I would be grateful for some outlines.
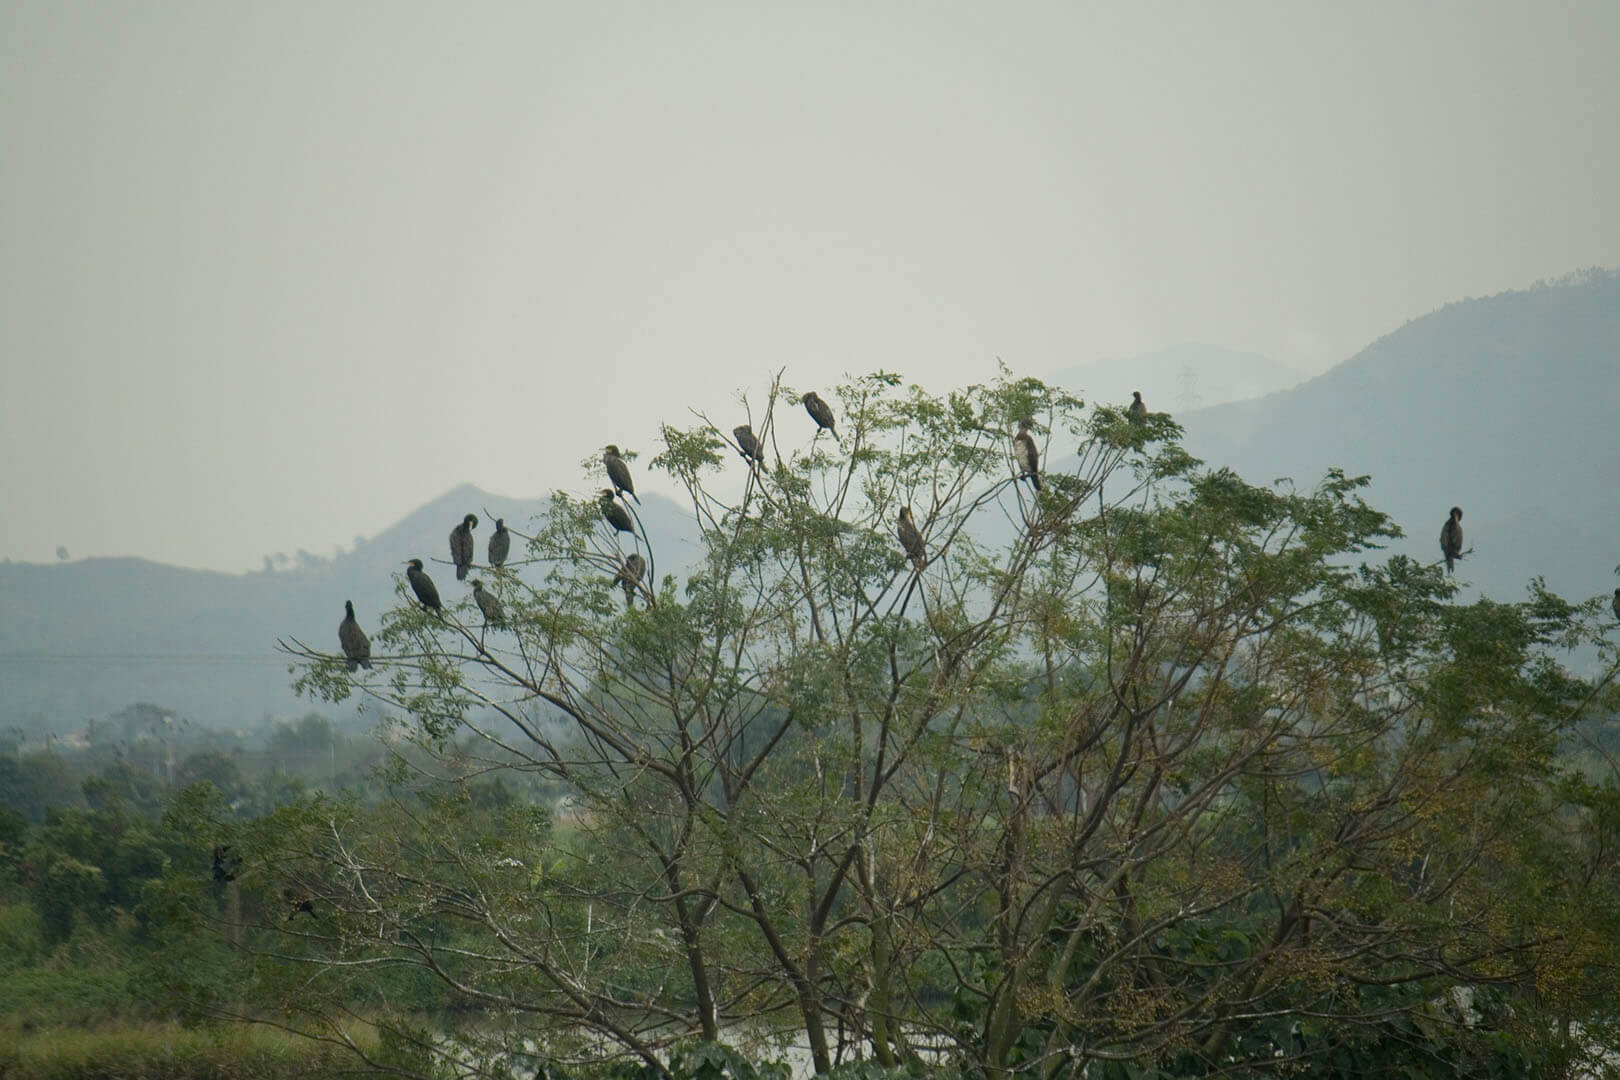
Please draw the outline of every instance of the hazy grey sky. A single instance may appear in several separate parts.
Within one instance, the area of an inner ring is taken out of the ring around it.
[[[244,570],[272,550],[330,552],[464,480],[510,496],[579,485],[578,460],[608,440],[650,452],[661,418],[685,423],[689,404],[727,418],[734,389],[760,389],[777,366],[799,387],[882,366],[938,389],[991,376],[996,356],[1029,375],[1197,340],[1255,352],[1315,373],[1440,303],[1620,259],[1620,4],[1466,3],[456,3],[0,2],[0,556],[135,554],[187,565]],[[1129,387],[1077,388],[1118,399]]]

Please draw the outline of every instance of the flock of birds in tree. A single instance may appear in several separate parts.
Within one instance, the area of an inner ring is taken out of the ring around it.
[[[597,498],[603,520],[618,534],[636,535],[635,523],[625,504],[625,497],[640,503],[629,468],[617,445],[608,444],[601,457],[611,487],[601,489]],[[370,641],[357,622],[352,601],[345,601],[345,616],[337,631],[348,672],[371,668]],[[471,512],[450,532],[449,545],[457,580],[465,580],[474,562],[474,532],[480,521]],[[406,579],[418,603],[426,611],[442,615],[442,599],[421,558],[407,560]],[[645,558],[636,550],[623,558],[612,582],[623,591],[627,608],[634,605],[634,598],[648,569]],[[901,508],[898,533],[903,548],[919,573],[927,564],[926,548],[908,507]],[[507,618],[499,598],[475,578],[471,583],[473,597],[488,626],[503,628]],[[807,392],[800,399],[819,431],[825,430],[840,442],[832,409],[816,392]],[[751,469],[764,462],[764,447],[748,423],[732,429],[739,450]],[[488,566],[498,569],[504,565],[510,553],[511,534],[499,518],[487,547]],[[1030,448],[1029,465],[1021,465],[1039,489],[1036,459],[1026,425],[1020,432]],[[1138,395],[1131,412],[1146,414]]]
[[[636,535],[634,522],[622,500],[627,495],[639,504],[630,471],[616,444],[605,446],[602,459],[611,487],[602,489],[598,495],[601,517],[617,533]],[[371,667],[369,641],[356,620],[352,602],[345,601],[345,616],[338,629],[339,640],[349,672]],[[1026,420],[1013,438],[1013,452],[1020,479],[1027,479],[1036,493],[1042,489],[1038,448]],[[925,542],[908,504],[898,512],[897,537],[916,574],[925,570],[929,562]],[[479,521],[471,512],[450,533],[450,549],[457,580],[465,580],[475,558],[473,532]],[[413,557],[407,564],[407,580],[422,609],[442,613],[441,598],[421,559]],[[1456,560],[1464,556],[1461,508],[1452,506],[1439,538],[1447,572],[1454,573]],[[612,583],[622,589],[629,608],[648,566],[639,552],[631,552],[621,563]],[[471,584],[474,599],[488,626],[504,627],[506,619],[500,599],[475,578]],[[839,442],[834,411],[814,391],[803,394],[801,401],[820,432],[826,430]],[[734,442],[751,469],[764,462],[764,447],[748,423],[733,429]],[[510,552],[511,534],[499,518],[487,546],[488,565],[493,568],[502,568]],[[1140,391],[1133,391],[1133,399],[1126,411],[1127,420],[1141,424],[1149,414]],[[1616,618],[1620,620],[1620,588],[1615,589],[1613,606]]]

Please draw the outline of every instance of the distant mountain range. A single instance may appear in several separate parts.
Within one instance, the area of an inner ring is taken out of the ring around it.
[[[1130,401],[1131,391],[1141,391],[1150,409],[1179,412],[1257,397],[1298,384],[1307,376],[1257,353],[1237,351],[1207,344],[1188,343],[1176,345],[1127,359],[1067,367],[1056,372],[1048,381],[1077,392],[1087,401]]]
[[[1558,592],[1575,599],[1613,592],[1620,543],[1620,274],[1591,272],[1551,285],[1456,303],[1409,323],[1318,378],[1254,399],[1181,413],[1173,389],[1154,389],[1153,371],[1174,378],[1199,356],[1280,385],[1292,374],[1259,358],[1200,346],[1164,350],[1113,398],[1141,388],[1151,407],[1178,413],[1191,451],[1257,482],[1285,476],[1309,487],[1331,466],[1375,477],[1368,501],[1396,517],[1410,535],[1393,546],[1426,561],[1438,558],[1438,532],[1450,505],[1462,505],[1471,555],[1458,570],[1469,586],[1503,598],[1519,598],[1527,578],[1541,573]],[[497,514],[524,532],[547,501],[499,497],[465,484],[435,499],[385,531],[331,560],[307,559],[291,569],[238,575],[175,568],[135,559],[95,559],[53,564],[0,563],[0,726],[67,732],[137,702],[153,702],[208,727],[240,729],[323,706],[293,697],[285,658],[274,652],[275,637],[291,635],[334,650],[345,598],[353,600],[365,628],[395,602],[394,581],[406,558],[446,559],[448,531],[467,511],[479,514],[479,557]],[[640,510],[652,535],[676,538],[661,545],[662,573],[696,556],[689,512],[669,499],[649,494]],[[1107,368],[1070,370],[1058,380],[1089,396],[1121,380]],[[428,566],[448,602],[462,602],[469,592],[442,562]]]
[[[1393,546],[1427,562],[1439,558],[1438,535],[1451,505],[1464,508],[1465,542],[1475,553],[1458,566],[1461,577],[1477,589],[1502,599],[1521,599],[1528,578],[1542,574],[1554,590],[1573,600],[1613,592],[1620,555],[1620,273],[1591,270],[1554,283],[1451,304],[1407,324],[1314,380],[1264,397],[1188,413],[1183,420],[1188,448],[1208,462],[1228,465],[1252,482],[1287,476],[1308,487],[1334,466],[1373,477],[1367,501],[1397,518],[1409,537]]]
[[[298,698],[290,691],[289,660],[274,649],[277,637],[295,636],[315,647],[334,650],[345,599],[354,601],[362,627],[375,630],[379,613],[398,602],[393,588],[407,558],[422,557],[448,605],[468,599],[471,589],[457,582],[448,560],[448,533],[466,512],[479,515],[476,544],[480,563],[496,514],[523,533],[548,504],[545,498],[511,499],[462,485],[427,503],[385,531],[333,559],[307,559],[290,569],[237,575],[177,568],[134,558],[101,558],[54,564],[0,563],[0,726],[68,732],[138,701],[159,704],[204,727],[244,730],[260,726],[267,717],[285,717],[330,707]],[[691,531],[687,516],[670,499],[648,494],[639,510],[649,532],[670,537]],[[514,539],[512,560],[521,558],[522,541]]]

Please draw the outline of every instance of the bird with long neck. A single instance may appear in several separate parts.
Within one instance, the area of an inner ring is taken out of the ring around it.
[[[599,495],[599,505],[602,516],[617,532],[636,534],[630,515],[615,497],[612,489],[602,489]]]
[[[489,539],[487,547],[488,561],[492,567],[499,567],[503,566],[509,554],[511,541],[511,535],[504,525],[504,518],[497,518],[494,530]]]
[[[1021,422],[1020,428],[1013,441],[1014,447],[1014,455],[1021,479],[1028,479],[1036,492],[1041,491],[1041,482],[1039,474],[1039,452],[1031,434],[1029,422]]]
[[[473,562],[474,550],[472,531],[478,524],[478,518],[469,512],[458,526],[453,529],[450,535],[450,549],[457,580],[464,580]]]
[[[812,391],[804,394],[801,399],[809,414],[818,426],[818,435],[820,430],[827,430],[832,434],[836,441],[840,441],[835,425],[835,417],[829,405],[816,393]]]
[[[903,506],[899,512],[897,534],[902,546],[918,574],[926,568],[928,561],[924,540],[914,521],[910,506]]]
[[[236,879],[240,871],[243,860],[241,856],[232,853],[231,845],[215,845],[212,852],[212,876],[216,884],[221,886]]]
[[[354,673],[360,667],[371,670],[369,641],[357,622],[352,601],[345,600],[345,616],[338,629],[339,642],[347,662],[347,670]]]
[[[423,568],[423,561],[418,558],[407,560],[407,579],[418,601],[423,608],[442,613],[441,601],[435,585]]]
[[[741,454],[749,463],[751,468],[764,461],[764,449],[759,440],[752,430],[751,425],[743,424],[733,429],[734,438]]]
[[[484,616],[486,624],[502,628],[505,624],[505,618],[504,609],[498,597],[491,592],[485,589],[480,579],[474,579],[472,583],[473,597],[478,607]]]
[[[1463,556],[1463,533],[1461,522],[1463,515],[1461,508],[1453,506],[1450,511],[1448,518],[1443,526],[1440,538],[1440,544],[1448,573],[1453,573],[1455,560]]]
[[[626,492],[639,503],[639,498],[635,493],[631,476],[626,462],[620,455],[619,448],[612,443],[605,447],[602,459],[615,494]]]
[[[646,564],[639,552],[634,552],[627,556],[615,577],[614,582],[622,588],[627,608],[634,607],[634,597],[645,573]]]

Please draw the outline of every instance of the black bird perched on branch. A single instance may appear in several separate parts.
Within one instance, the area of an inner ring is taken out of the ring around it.
[[[638,551],[627,556],[615,577],[614,584],[619,585],[624,592],[626,608],[634,607],[634,596],[645,572],[646,566],[645,561]]]
[[[639,503],[639,497],[634,493],[633,483],[627,464],[620,455],[619,448],[612,443],[605,447],[602,459],[616,495],[622,492],[627,492]]]
[[[599,496],[599,503],[602,516],[616,531],[635,534],[633,522],[625,508],[617,502],[611,489],[602,489]]]
[[[472,530],[478,523],[477,517],[469,512],[458,526],[453,529],[450,535],[450,549],[457,580],[464,580],[473,561],[474,549]]]
[[[312,898],[308,892],[295,886],[287,886],[282,891],[282,897],[289,907],[288,921],[292,920],[301,912],[308,913],[313,919],[318,917],[314,911]]]
[[[495,528],[489,539],[487,547],[489,564],[493,567],[499,567],[504,565],[510,551],[511,535],[505,528],[503,518],[498,518],[495,523]]]
[[[914,522],[910,506],[903,506],[899,512],[899,519],[897,533],[901,543],[917,572],[924,571],[928,562],[925,545],[921,534]]]
[[[497,596],[486,590],[480,580],[476,579],[472,582],[473,595],[475,602],[484,616],[487,624],[499,627],[504,625],[505,619],[504,610]]]
[[[435,585],[423,569],[422,559],[412,559],[408,561],[407,578],[418,600],[423,607],[438,612],[442,610],[440,598]]]
[[[357,623],[352,602],[345,600],[346,615],[338,627],[339,642],[347,662],[347,670],[353,672],[361,667],[371,670],[369,640]]]
[[[825,401],[812,391],[804,394],[801,399],[809,414],[818,425],[818,430],[823,429],[830,431],[835,439],[840,440],[836,431],[834,414]]]
[[[1453,506],[1440,534],[1440,544],[1445,560],[1448,573],[1454,572],[1454,561],[1463,555],[1463,531],[1460,523],[1464,512],[1458,507]]]
[[[1133,391],[1133,402],[1128,406],[1127,413],[1128,419],[1134,422],[1142,422],[1147,418],[1148,410],[1143,401],[1141,391]]]
[[[753,432],[749,424],[743,424],[733,429],[734,438],[744,458],[750,462],[750,467],[757,463],[764,463],[764,448]]]
[[[1620,620],[1620,588],[1616,588],[1614,592],[1613,609],[1617,620]]]
[[[215,845],[212,854],[212,874],[214,882],[220,886],[233,880],[237,877],[243,860],[240,855],[233,854],[230,845]]]
[[[1014,439],[1014,454],[1021,477],[1029,479],[1035,491],[1041,491],[1038,449],[1030,432],[1029,422],[1021,422],[1020,428]]]

